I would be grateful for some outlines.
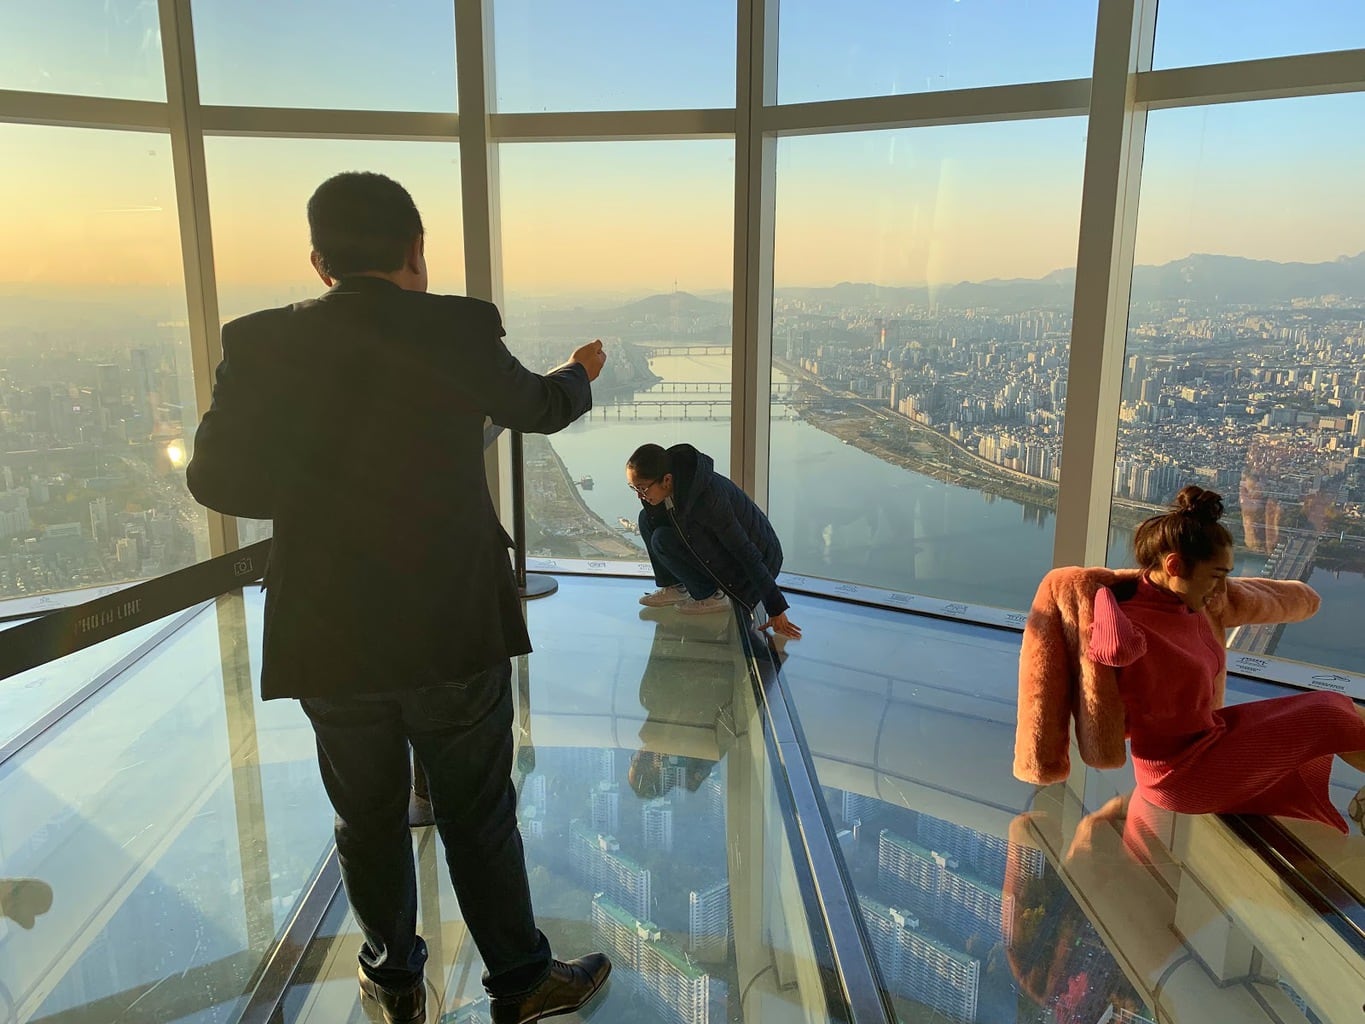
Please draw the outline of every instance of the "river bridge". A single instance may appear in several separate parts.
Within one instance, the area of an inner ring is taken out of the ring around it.
[[[732,392],[732,384],[728,381],[661,381],[642,394],[650,398],[659,395],[722,395],[729,396]],[[771,382],[770,389],[772,396],[785,396],[798,390],[802,385],[798,382]]]
[[[1311,575],[1320,538],[1316,533],[1296,532],[1288,533],[1269,556],[1264,575],[1273,579],[1306,581]],[[1283,623],[1242,626],[1236,630],[1229,645],[1230,649],[1249,654],[1270,654],[1274,652],[1285,627]]]
[[[640,399],[629,403],[595,405],[587,414],[586,419],[607,421],[660,420],[691,420],[702,421],[717,420],[728,421],[733,413],[729,395],[713,398]],[[779,401],[773,411],[773,419],[794,419],[797,413]]]
[[[712,356],[727,355],[731,353],[732,347],[728,344],[668,344],[636,343],[638,348],[642,349],[650,359],[659,356]]]
[[[630,401],[596,403],[588,415],[588,419],[615,420],[654,420],[673,419],[696,420],[727,420],[731,417],[732,389],[731,382],[682,381],[663,381],[638,394]],[[787,398],[800,388],[800,382],[773,382],[770,389],[771,403],[784,407]]]

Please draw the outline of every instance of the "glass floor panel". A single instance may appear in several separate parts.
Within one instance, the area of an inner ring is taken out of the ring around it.
[[[0,747],[12,741],[29,727],[102,674],[112,669],[123,659],[168,626],[170,619],[147,624],[131,631],[0,681]],[[16,622],[0,624],[0,632],[22,624]]]
[[[0,1019],[9,1024],[159,1021],[228,1022],[237,1021],[245,992],[331,842],[331,814],[318,776],[311,730],[294,701],[261,705],[256,693],[261,594],[221,597],[0,765]]]
[[[638,606],[639,582],[561,578],[559,594],[527,605],[535,653],[516,664],[519,745],[516,766],[522,828],[537,920],[560,958],[600,949],[613,958],[613,973],[604,994],[579,1015],[582,1020],[637,1023],[808,1022],[842,1019],[838,1006],[831,1015],[820,972],[829,957],[809,927],[807,896],[797,877],[747,666],[731,613],[693,618]],[[434,828],[415,830],[423,932],[432,950],[427,972],[429,1020],[473,1024],[489,1020],[479,958],[464,930]],[[286,1024],[367,1020],[372,1007],[359,1004],[355,972],[359,935],[340,898],[299,977],[285,998]]]
[[[782,668],[874,954],[900,1020],[1010,1022],[1272,1021],[1290,1024],[1359,1020],[1365,986],[1363,960],[1217,817],[1160,815],[1132,800],[1132,772],[1077,770],[1065,786],[1026,787],[1010,775],[1019,634],[798,596],[792,613],[806,637],[782,646]],[[617,964],[608,989],[581,1018],[599,1021],[813,1022],[849,1019],[798,842],[818,821],[793,822],[733,618],[641,609],[644,581],[561,577],[561,593],[527,606],[536,653],[516,664],[519,807],[538,919],[561,957],[603,948]],[[256,588],[209,605],[0,766],[0,1023],[233,1022],[331,845],[331,812],[319,780],[311,731],[296,702],[257,699],[262,596]],[[464,931],[434,829],[414,830],[433,1022],[486,1021],[478,956]],[[357,996],[354,923],[337,895],[274,1019],[282,1023],[377,1020]],[[1365,839],[1295,822],[1292,831],[1358,891],[1365,880]],[[131,650],[132,634],[49,675],[64,695],[104,673]],[[1231,679],[1230,701],[1282,694],[1266,683]],[[1362,780],[1339,765],[1332,796],[1343,810]],[[29,711],[60,704],[42,685],[23,698]]]
[[[1043,788],[1022,784],[1012,777],[1019,634],[796,596],[791,615],[805,630],[802,640],[785,644],[782,672],[799,715],[877,958],[900,1020],[958,1019],[993,1024],[1021,1021],[1315,1022],[1360,1019],[1365,989],[1361,959],[1215,816],[1160,815],[1134,801],[1131,769],[1103,772],[1074,767],[1070,783]],[[1335,843],[1341,861],[1359,865],[1365,842],[1318,826],[1313,839]],[[1272,695],[1243,680],[1232,680],[1229,701]],[[1339,796],[1347,800],[1360,780],[1343,765]]]

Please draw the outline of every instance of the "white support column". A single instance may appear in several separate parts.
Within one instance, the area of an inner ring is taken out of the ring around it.
[[[455,0],[460,157],[466,286],[468,295],[494,302],[502,300],[500,233],[497,196],[497,154],[489,135],[490,96],[494,87],[491,24],[491,0]]]
[[[1118,413],[1129,306],[1145,117],[1135,100],[1137,73],[1151,69],[1157,0],[1103,0],[1099,5],[1078,251],[1073,327],[1068,374],[1066,417],[1054,549],[1054,565],[1102,564],[1106,556]]]
[[[213,373],[222,355],[201,114],[190,0],[160,0],[159,11],[172,152],[187,303],[196,410],[201,417],[211,403]],[[239,548],[236,518],[208,511],[209,556],[216,556]],[[197,424],[188,422],[183,425],[188,435]]]
[[[762,508],[767,506],[770,418],[772,310],[776,137],[763,132],[763,107],[777,104],[777,28],[780,0],[757,0],[738,4],[735,139],[735,207],[733,308],[731,476]]]
[[[501,309],[503,298],[502,264],[497,151],[489,131],[493,89],[492,0],[455,0],[459,139],[466,290],[469,295],[497,303]],[[512,513],[509,436],[505,433],[486,454],[485,466],[490,493],[503,523],[510,524]]]

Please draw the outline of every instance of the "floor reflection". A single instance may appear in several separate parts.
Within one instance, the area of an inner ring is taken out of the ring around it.
[[[1018,635],[807,598],[800,607],[807,637],[791,646],[783,673],[795,698],[878,958],[902,1021],[937,1015],[982,1022],[1204,1020],[1303,1022],[1355,1019],[1365,998],[1361,959],[1214,816],[1174,816],[1134,798],[1131,770],[1075,772],[1069,784],[1036,791],[1011,778]],[[1362,879],[1362,839],[1309,823],[1294,824],[1302,839],[1346,875]],[[1265,684],[1231,680],[1230,701],[1275,695]],[[1359,783],[1357,773],[1341,765],[1333,795],[1343,807]]]
[[[783,645],[781,671],[790,690],[879,966],[901,1019],[1014,1024],[1228,1020],[1301,1024],[1357,1018],[1365,993],[1361,963],[1213,818],[1172,816],[1133,800],[1131,772],[1076,772],[1068,784],[1037,790],[1011,778],[1018,634],[798,597],[805,638]],[[603,948],[617,963],[609,989],[580,1019],[674,1024],[827,1020],[826,995],[735,624],[729,615],[689,618],[671,609],[639,609],[636,581],[561,579],[561,593],[527,609],[537,652],[518,661],[515,780],[537,918],[561,956]],[[260,594],[248,592],[204,614],[0,770],[0,1021],[104,1024],[112,1019],[229,1023],[330,841],[330,811],[318,780],[310,730],[293,701],[262,703],[253,696],[260,651]],[[433,1021],[486,1022],[478,958],[465,932],[434,828],[413,830]],[[358,998],[354,961],[360,938],[338,898],[284,1002],[282,1022],[372,1020]],[[1351,883],[1365,889],[1365,840],[1301,822],[1293,829]],[[1232,680],[1230,700],[1272,696],[1265,684]],[[1343,808],[1360,779],[1342,767],[1332,792]]]
[[[0,893],[0,1021],[108,1024],[112,1020],[236,1021],[242,999],[329,841],[329,815],[318,812],[320,791],[311,740],[302,748],[287,706],[265,710],[254,694],[252,620],[259,617],[259,596],[238,594],[190,614],[184,625],[113,672],[97,693],[0,764],[0,875],[41,880],[51,898],[38,914],[33,885]]]
[[[780,816],[756,716],[748,670],[730,615],[690,619],[669,610],[640,610],[633,582],[562,580],[559,596],[529,606],[536,653],[516,664],[518,749],[514,774],[536,918],[559,956],[602,949],[616,965],[607,989],[580,1017],[585,1020],[680,1024],[716,1024],[729,1020],[816,1021],[827,1019]],[[417,829],[415,834],[422,926],[430,948],[430,1002],[445,1024],[485,1022],[489,1011],[479,983],[481,964],[463,932],[434,829]],[[314,951],[310,977],[289,994],[287,1022],[358,1019],[353,960],[360,937],[343,917],[324,955]],[[731,887],[738,884],[745,927],[736,935]]]

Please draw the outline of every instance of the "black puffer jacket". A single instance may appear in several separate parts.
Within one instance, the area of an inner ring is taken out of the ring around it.
[[[788,604],[775,581],[784,560],[781,545],[767,517],[736,484],[715,472],[713,459],[686,443],[668,448],[673,484],[673,497],[654,507],[642,502],[653,524],[674,526],[695,555],[725,592],[752,610],[760,600],[771,617],[787,610]]]

